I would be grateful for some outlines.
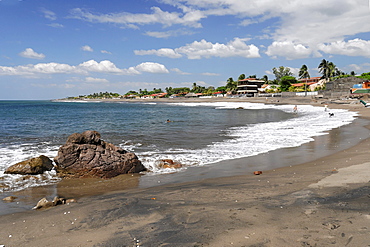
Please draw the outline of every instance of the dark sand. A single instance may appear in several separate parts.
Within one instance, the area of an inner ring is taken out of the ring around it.
[[[164,177],[157,181],[147,181],[148,185],[137,188],[139,183],[143,184],[144,177],[136,176],[123,176],[111,181],[86,180],[83,187],[79,181],[64,181],[57,186],[44,189],[62,196],[79,198],[78,202],[38,211],[27,210],[23,212],[0,216],[0,245],[11,246],[370,246],[370,171],[369,150],[370,146],[369,131],[362,127],[370,117],[370,110],[357,104],[330,104],[329,108],[337,107],[358,111],[363,119],[351,125],[362,136],[359,144],[353,146],[359,139],[346,142],[348,136],[343,135],[343,131],[338,128],[336,136],[341,136],[342,147],[332,146],[332,150],[301,155],[311,150],[323,150],[322,140],[316,140],[314,148],[306,145],[284,151],[288,156],[279,157],[279,152],[273,152],[259,158],[250,158],[260,162],[277,161],[277,168],[264,170],[262,175],[257,176],[241,168],[238,176],[234,173],[241,163],[248,160],[236,160],[228,162],[234,167],[234,172],[223,174],[219,177],[207,178],[207,167],[202,171],[198,177],[187,180],[183,178],[174,178],[168,182]],[[321,104],[316,102],[281,98],[279,103],[302,103]],[[152,187],[153,182],[161,181],[160,185]],[[325,143],[338,143],[333,138]],[[220,168],[227,163],[219,163]]]

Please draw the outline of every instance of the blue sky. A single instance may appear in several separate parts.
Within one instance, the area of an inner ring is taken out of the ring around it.
[[[308,66],[311,77],[318,76],[317,66],[323,58],[333,62],[346,73],[353,71],[359,74],[370,71],[370,19],[369,0],[172,0],[112,0],[108,1],[84,0],[0,0],[0,99],[51,99],[88,94],[103,91],[123,93],[132,90],[191,86],[195,81],[198,85],[216,87],[225,85],[228,78],[233,77],[235,81],[240,74],[261,76],[266,75],[273,80],[272,67],[288,66],[297,75],[299,69],[304,63]]]

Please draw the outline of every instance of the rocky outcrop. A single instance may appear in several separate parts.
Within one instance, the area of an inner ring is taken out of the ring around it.
[[[52,159],[51,161],[47,156],[41,155],[41,156],[24,161],[11,166],[9,168],[5,169],[7,170],[3,173],[10,174],[33,175],[41,174],[45,171],[49,171],[53,169]]]
[[[63,177],[86,177],[111,178],[121,174],[136,173],[147,170],[145,168],[134,153],[128,152],[110,143],[104,141],[100,139],[100,133],[93,131],[86,131],[82,133],[75,133],[69,136],[66,143],[59,148],[58,154],[54,160],[56,164],[55,168],[58,174]]]
[[[158,163],[158,167],[165,169],[168,168],[172,168],[177,169],[183,167],[181,166],[183,165],[178,162],[174,161],[170,159],[163,159],[156,162]]]

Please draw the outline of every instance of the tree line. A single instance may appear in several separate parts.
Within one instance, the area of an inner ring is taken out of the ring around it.
[[[233,94],[237,92],[238,81],[248,78],[253,78],[265,81],[266,84],[270,84],[270,88],[265,92],[303,91],[307,91],[308,89],[304,79],[310,80],[309,68],[304,63],[298,73],[298,79],[302,79],[304,80],[299,81],[293,75],[290,68],[282,66],[273,68],[272,71],[275,77],[273,80],[269,80],[267,74],[258,79],[256,74],[247,76],[241,73],[236,81],[231,77],[228,78],[225,85],[216,88],[212,86],[206,87],[193,83],[192,87],[179,87],[175,88],[171,87],[166,87],[164,91],[160,88],[151,90],[144,89],[140,89],[137,91],[131,90],[126,93],[125,96],[130,95],[141,96],[165,93],[167,93],[166,97],[176,94],[180,95],[184,95],[188,93],[200,93],[203,95],[211,95],[217,92],[225,93],[229,92]],[[339,78],[354,76],[361,78],[365,80],[370,80],[370,72],[362,74],[358,76],[353,70],[349,74],[342,71],[332,62],[322,58],[322,60],[317,67],[321,75],[321,79],[325,79],[327,81],[333,80]],[[81,95],[77,97],[67,97],[72,99],[81,98],[97,99],[106,98],[119,98],[121,95],[117,93],[102,92],[86,95]],[[294,87],[291,85],[303,81],[304,86],[299,87]],[[314,90],[323,90],[323,87],[318,87]]]

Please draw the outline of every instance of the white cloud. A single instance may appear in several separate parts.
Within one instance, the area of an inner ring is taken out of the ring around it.
[[[106,60],[99,62],[98,62],[94,60],[90,60],[80,64],[79,67],[83,68],[88,71],[94,72],[109,73],[116,73],[120,74],[124,72],[121,69],[117,68],[115,64],[110,61]]]
[[[218,76],[221,74],[216,73],[204,72],[206,73],[202,73],[202,75],[209,76]]]
[[[39,88],[56,88],[69,89],[77,87],[75,86],[77,85],[65,83],[66,84],[57,84],[53,83],[49,84],[44,84],[35,83],[31,84],[31,86]]]
[[[84,46],[83,47],[82,45],[81,50],[91,52],[93,52],[93,50],[90,46],[86,45]]]
[[[40,10],[44,15],[44,17],[48,19],[53,21],[57,19],[56,14],[52,11],[45,9],[46,8],[41,8],[41,10]]]
[[[352,56],[361,56],[370,57],[370,42],[369,40],[353,39],[354,40],[344,41],[338,41],[327,44],[322,44],[318,45],[318,48],[322,51],[329,54],[334,54]]]
[[[285,57],[288,59],[297,59],[309,57],[312,53],[313,51],[309,48],[301,44],[293,44],[295,43],[288,41],[280,42],[274,41],[268,48],[266,52],[267,55],[275,58],[279,56]]]
[[[143,89],[148,88],[146,89],[153,88],[157,88],[161,85],[159,83],[147,82],[133,82],[130,81],[126,82],[119,82],[114,84],[124,87],[137,88]]]
[[[177,68],[174,68],[170,70],[178,74],[183,75],[191,75],[191,73],[181,71],[181,70]]]
[[[361,33],[370,32],[370,25],[369,2],[364,0],[312,0],[308,1],[296,0],[280,0],[282,1],[268,0],[261,1],[249,0],[244,1],[236,0],[161,0],[161,2],[174,6],[184,13],[188,13],[192,10],[197,10],[201,12],[197,14],[203,17],[196,20],[201,26],[201,20],[210,16],[220,16],[231,15],[240,19],[240,26],[246,26],[264,22],[268,25],[258,36],[264,38],[272,38],[273,42],[266,53],[270,56],[276,56],[285,57],[289,59],[304,58],[312,56],[316,57],[320,56],[319,50],[321,49],[327,52],[335,52],[335,54],[368,56],[368,52],[361,44],[348,41],[348,45],[341,43],[346,38]],[[278,19],[274,26],[270,25],[267,21],[273,18]],[[344,51],[339,51],[339,46],[344,46]],[[154,33],[153,35],[161,36],[161,33]],[[364,50],[365,54],[361,54],[360,50]],[[268,32],[267,36],[260,35]],[[321,44],[327,44],[325,47]],[[282,49],[284,46],[286,50]]]
[[[108,83],[110,82],[106,79],[102,78],[100,78],[86,77],[85,80],[86,82],[91,83]]]
[[[358,74],[362,74],[362,73],[370,71],[370,63],[364,63],[362,64],[351,64],[347,66],[346,65],[345,71],[354,71]]]
[[[162,49],[154,50],[134,50],[134,54],[137,55],[154,55],[162,57],[177,58],[183,57],[182,56],[182,55],[178,53],[174,50],[169,48],[160,48]]]
[[[156,73],[169,73],[165,66],[161,64],[157,63],[148,62],[140,64],[134,67],[130,67],[126,69],[122,69],[118,68],[115,64],[110,61],[106,60],[99,62],[94,60],[90,60],[80,64],[76,66],[72,66],[67,64],[51,63],[44,63],[24,65],[11,67],[5,66],[0,66],[0,75],[21,76],[32,76],[50,74],[80,74],[87,75],[91,72],[98,73],[107,73],[121,75],[134,75],[141,74],[141,72]]]
[[[110,52],[105,50],[101,50],[101,53],[106,54],[113,54]]]
[[[236,57],[255,58],[260,57],[259,52],[259,48],[254,45],[247,45],[244,40],[239,38],[235,38],[235,39],[231,41],[226,44],[214,43],[209,42],[204,39],[200,41],[195,41],[182,47],[175,49],[175,51],[179,53],[184,54],[190,59],[197,59],[215,57]]]
[[[37,59],[44,59],[45,57],[45,55],[44,54],[35,52],[32,48],[26,48],[25,50],[18,54],[21,56],[26,58]]]
[[[181,30],[172,30],[163,32],[159,32],[149,31],[145,32],[145,35],[157,38],[165,38],[174,37],[182,35],[190,35],[194,34],[194,32],[187,30],[179,29]]]
[[[186,55],[190,59],[196,59],[216,57],[236,57],[255,58],[260,57],[259,52],[259,48],[254,45],[248,45],[245,43],[247,39],[236,38],[226,44],[214,43],[209,42],[205,40],[197,41],[175,49],[164,48],[157,50],[143,50],[135,51],[135,55],[152,55],[163,56],[173,58],[177,58],[183,56],[180,54]]]
[[[0,66],[0,75],[12,75],[31,76],[37,74],[61,74],[78,73],[82,73],[84,72],[80,70],[74,66],[66,65],[68,64],[48,63],[41,63],[34,65],[28,64],[30,65],[25,65],[12,67]]]
[[[138,28],[138,25],[158,24],[162,24],[164,26],[171,26],[177,24],[194,27],[201,27],[198,21],[205,17],[201,11],[196,10],[189,12],[185,13],[173,12],[162,11],[159,7],[151,7],[151,14],[135,14],[126,12],[105,14],[94,14],[85,10],[78,8],[72,9],[70,18],[80,19],[88,22],[99,23],[109,23],[120,24],[126,27],[131,28]]]
[[[50,24],[47,25],[54,28],[61,28],[65,27],[61,24],[57,23],[52,23]]]
[[[146,63],[142,63],[136,66],[135,69],[137,69],[139,71],[153,73],[169,73],[169,72],[164,65],[158,63],[148,62],[144,62]]]

